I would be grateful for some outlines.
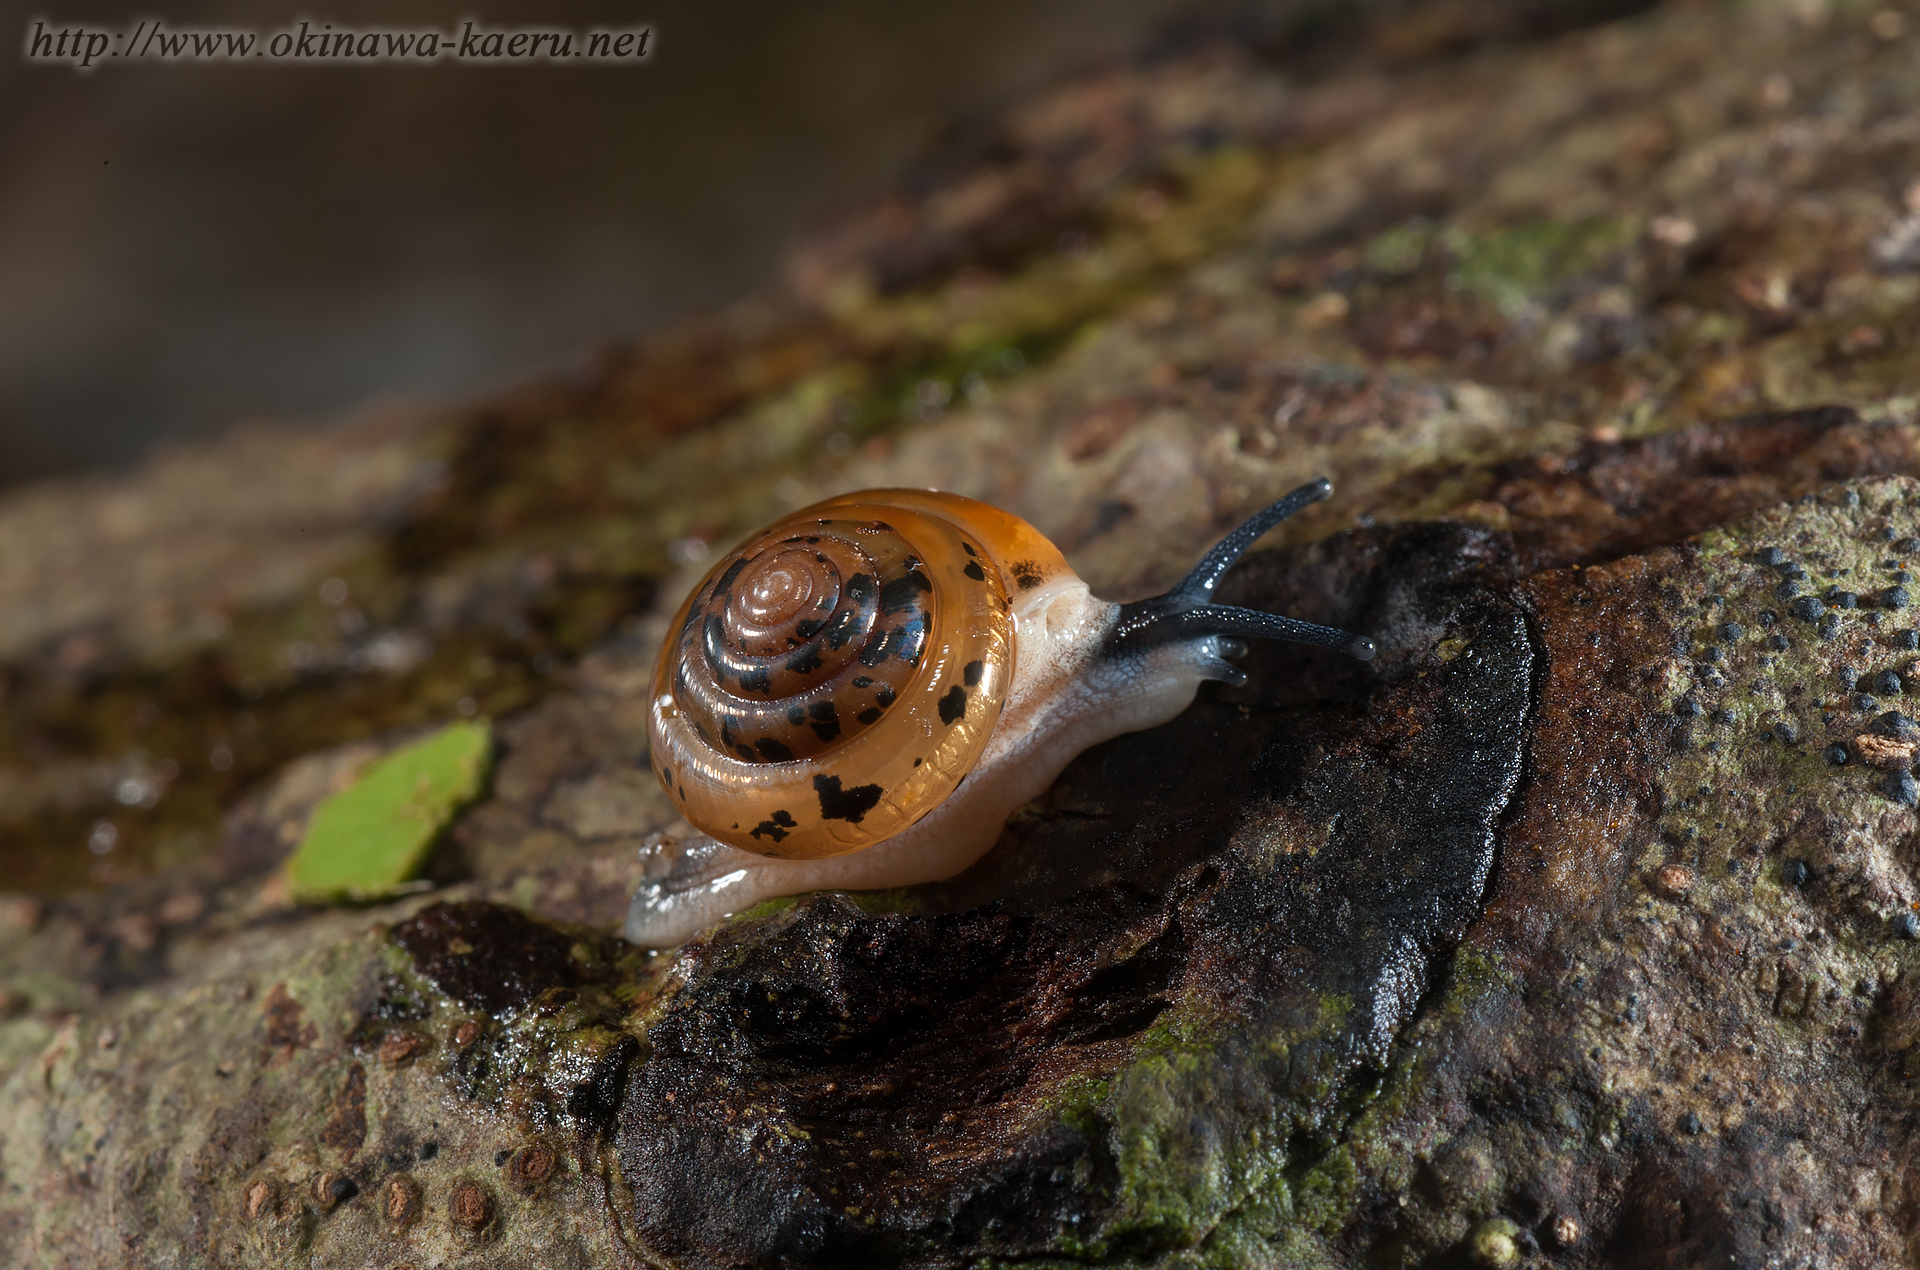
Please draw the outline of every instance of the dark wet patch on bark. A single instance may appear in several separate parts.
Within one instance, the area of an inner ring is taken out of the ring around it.
[[[630,1067],[640,1051],[639,1041],[631,1035],[621,1037],[607,1054],[596,1063],[589,1078],[573,1090],[567,1101],[568,1113],[593,1129],[602,1132],[610,1130],[620,1106]]]
[[[392,938],[413,957],[415,968],[438,988],[467,1007],[493,1014],[524,1007],[551,988],[576,987],[590,978],[570,953],[574,940],[565,933],[527,917],[519,910],[481,901],[432,904],[394,928]]]

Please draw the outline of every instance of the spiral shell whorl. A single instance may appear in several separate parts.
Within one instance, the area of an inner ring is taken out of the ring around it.
[[[682,815],[712,837],[750,851],[792,858],[831,856],[860,849],[901,830],[940,802],[971,768],[992,729],[1012,673],[1012,617],[1002,573],[962,524],[922,509],[842,500],[798,513],[770,527],[722,560],[695,591],[673,626],[656,675],[649,730],[655,766]]]

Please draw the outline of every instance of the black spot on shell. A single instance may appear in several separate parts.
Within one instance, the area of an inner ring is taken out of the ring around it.
[[[978,561],[969,561],[962,571],[970,579],[983,582],[986,580],[986,576]]]
[[[835,650],[842,648],[851,638],[859,626],[861,615],[859,609],[847,608],[836,616],[824,637],[827,644]]]
[[[968,688],[976,687],[983,676],[985,667],[983,660],[973,660],[966,664],[963,670],[963,682]]]
[[[841,778],[837,776],[817,775],[813,783],[819,798],[822,818],[828,820],[844,820],[858,824],[867,812],[877,805],[884,791],[879,784],[871,784],[843,789]]]
[[[950,726],[960,720],[965,715],[967,703],[967,694],[963,688],[955,684],[938,702],[938,712],[944,724]]]
[[[739,681],[743,691],[752,691],[770,695],[771,690],[769,669],[763,667],[759,667],[740,676]]]
[[[793,634],[800,639],[807,639],[818,633],[825,623],[815,619],[805,619],[796,623]]]
[[[874,579],[864,572],[857,572],[847,578],[843,588],[844,594],[848,600],[856,604],[864,603],[874,593]]]
[[[877,666],[892,656],[902,637],[900,628],[896,627],[874,632],[858,656],[862,664],[871,667]]]
[[[894,701],[897,696],[891,687],[883,685],[876,695],[876,701],[881,708],[889,707]]]
[[[919,608],[920,596],[933,592],[932,584],[925,574],[916,570],[911,570],[881,586],[878,606],[886,613],[905,612]]]
[[[798,726],[805,722],[806,713],[804,708],[798,705],[788,707],[787,714],[788,723]]]
[[[902,624],[896,631],[896,657],[911,664],[917,664],[922,654],[928,633],[928,618],[923,612]]]
[[[971,557],[977,557],[978,553],[972,545],[962,539],[961,545],[964,551]]]
[[[728,593],[732,584],[749,563],[749,557],[743,557],[733,562],[716,582],[712,594],[716,602]]]
[[[859,689],[870,687],[873,681],[870,677],[864,676],[857,676],[851,682],[853,687]]]
[[[789,672],[799,675],[807,675],[821,666],[822,643],[818,640],[814,640],[790,654],[786,660],[786,668]]]
[[[841,725],[834,702],[829,700],[815,703],[809,711],[813,721],[809,725],[820,740],[826,742],[834,739],[841,733]]]
[[[793,754],[788,746],[774,738],[764,737],[754,743],[759,755],[768,761],[782,762],[792,760]]]
[[[1039,586],[1044,579],[1036,561],[1021,561],[1012,564],[1011,571],[1019,589],[1028,590]]]
[[[797,823],[788,811],[781,809],[776,809],[769,818],[763,821],[749,833],[753,838],[767,837],[776,843],[784,839],[790,830],[797,827]]]
[[[877,707],[871,707],[856,714],[856,719],[864,725],[870,725],[882,717],[883,711]]]

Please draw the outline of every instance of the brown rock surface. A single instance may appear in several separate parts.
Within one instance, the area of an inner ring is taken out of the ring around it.
[[[23,1265],[995,1264],[1905,1264],[1920,1236],[1912,1173],[1920,929],[1913,777],[1863,760],[1912,739],[1899,707],[1913,654],[1920,376],[1920,91],[1911,14],[1834,3],[1674,7],[1550,40],[1450,57],[1383,55],[1312,78],[1206,41],[1089,76],[1009,109],[990,144],[932,167],[915,192],[799,252],[791,292],[466,410],[309,437],[248,436],[119,478],[17,494],[0,507],[0,853],[17,892],[0,906],[0,1246]],[[1245,690],[1209,693],[1177,723],[1091,751],[967,875],[933,888],[771,905],[658,956],[612,939],[648,836],[677,828],[645,771],[644,695],[661,624],[712,548],[826,492],[933,482],[1009,506],[1050,534],[1102,595],[1161,587],[1245,510],[1323,472],[1340,491],[1232,576],[1238,599],[1365,625],[1390,653],[1370,670],[1266,650]],[[472,712],[497,719],[493,784],[435,855],[432,894],[375,910],[297,910],[275,874],[316,803],[419,728]],[[1379,26],[1381,48],[1444,47],[1409,10]]]

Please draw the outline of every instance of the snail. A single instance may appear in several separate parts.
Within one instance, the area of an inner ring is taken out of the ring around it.
[[[1245,682],[1233,661],[1251,637],[1335,647],[1363,660],[1374,656],[1370,639],[1280,615],[1210,602],[1224,574],[1258,538],[1293,513],[1332,494],[1324,478],[1293,491],[1234,529],[1168,593],[1122,605],[1098,599],[1039,530],[1010,513],[956,494],[906,489],[873,490],[830,498],[772,524],[719,561],[672,619],[652,681],[647,721],[652,766],[680,814],[704,836],[646,849],[646,878],[634,898],[622,933],[637,944],[665,946],[762,899],[824,889],[885,889],[952,877],[990,849],[1012,810],[1042,793],[1077,754],[1102,741],[1169,721],[1187,708],[1203,681]]]

